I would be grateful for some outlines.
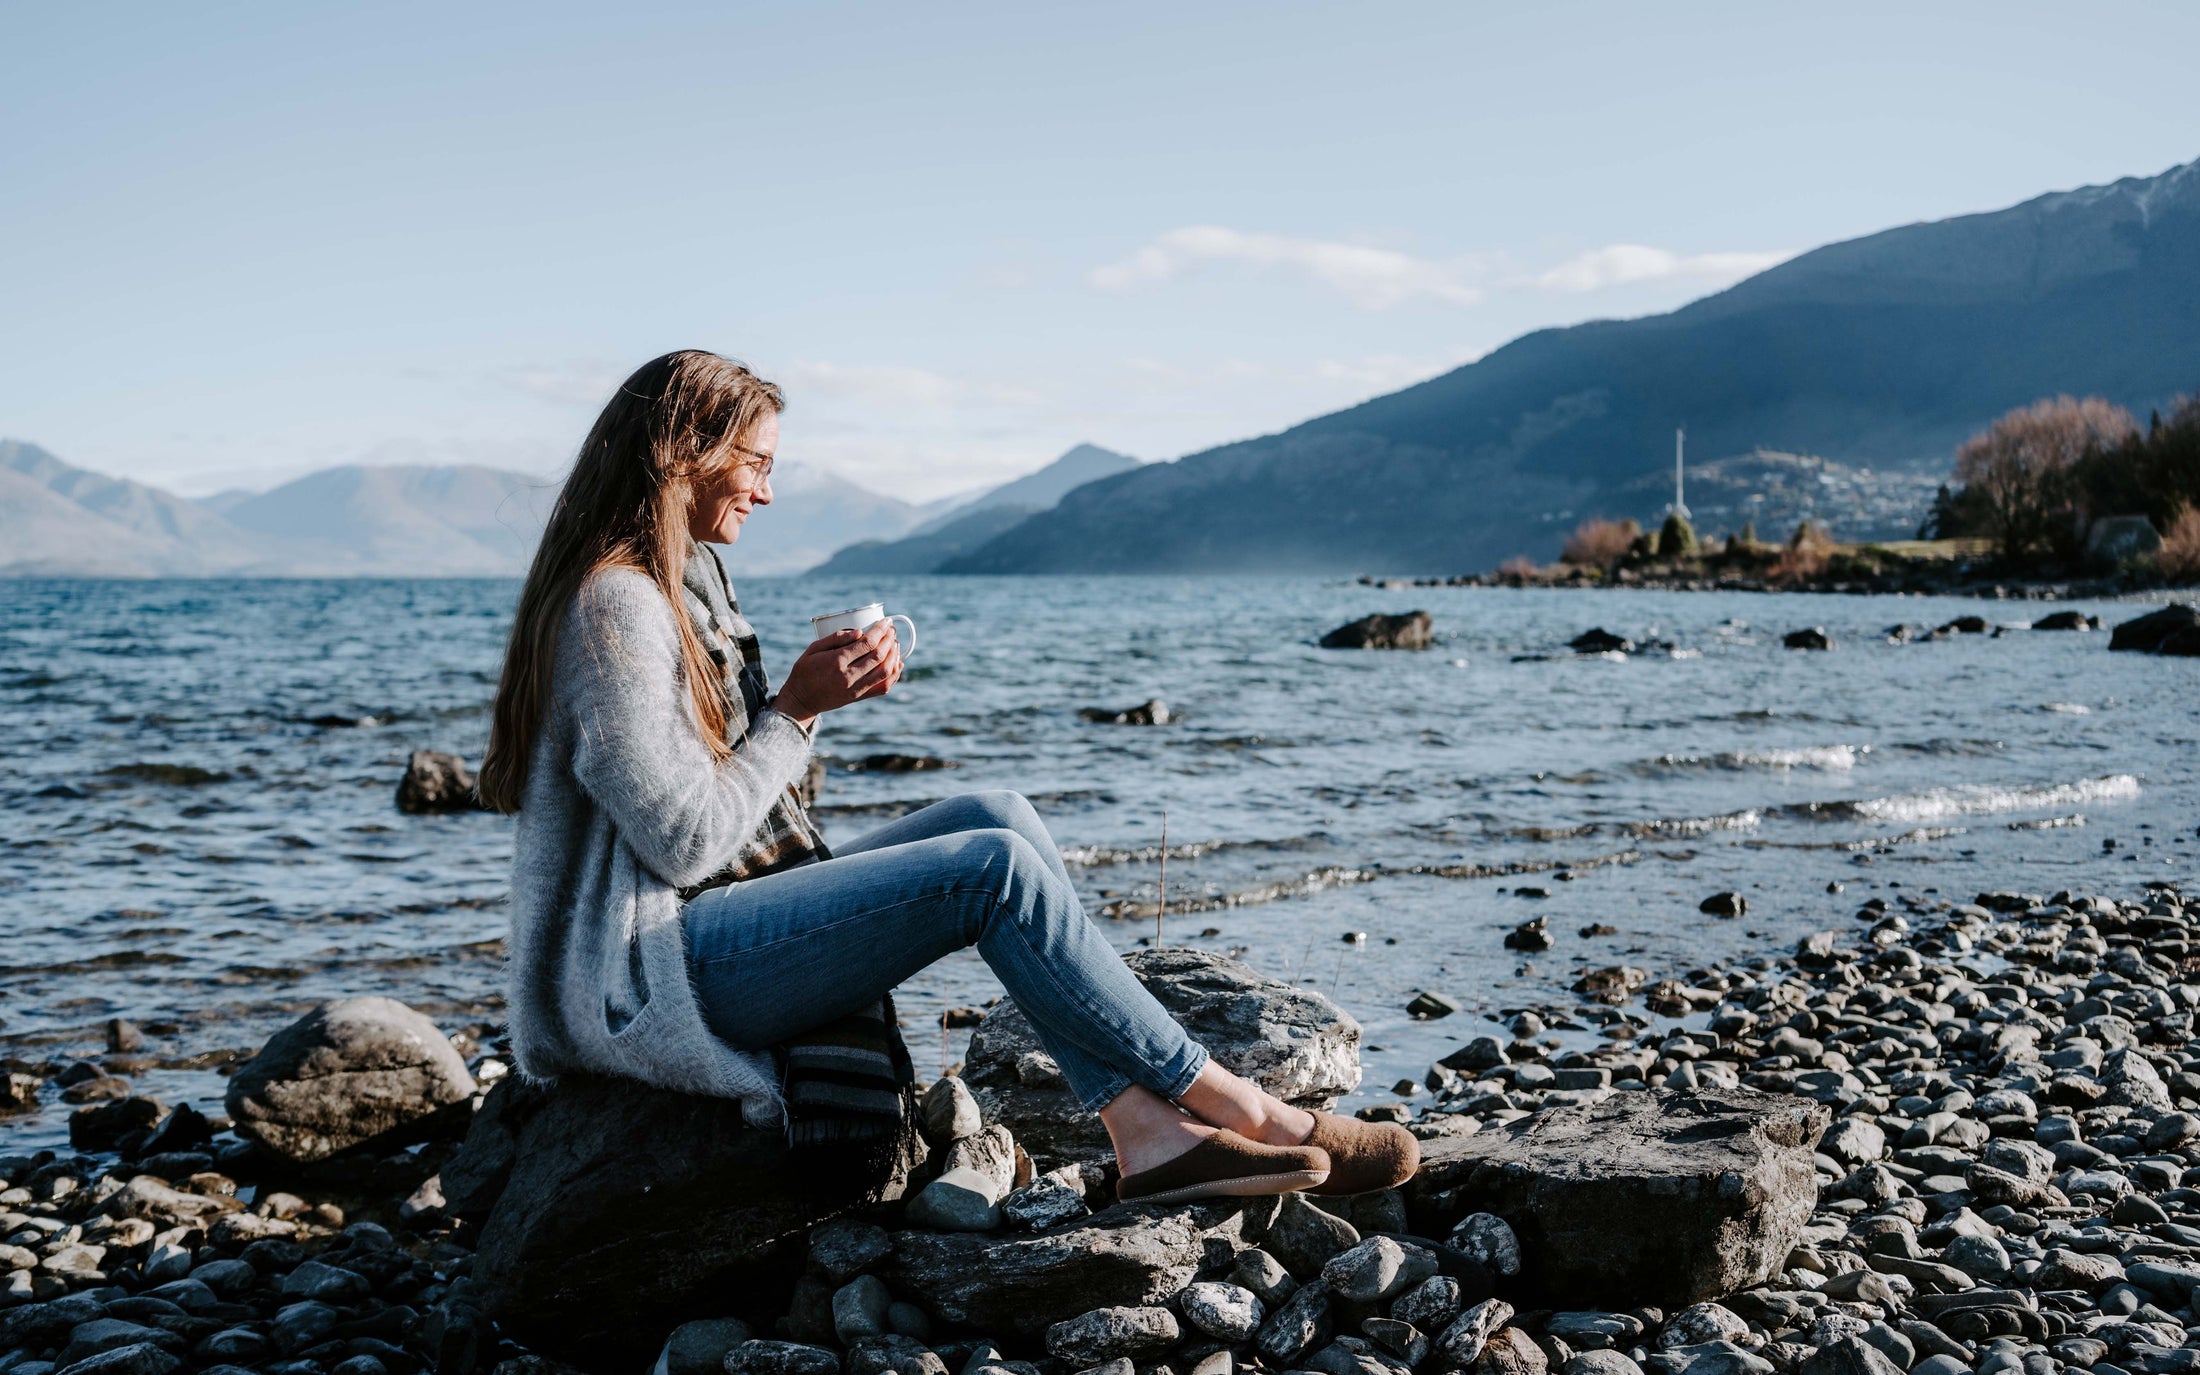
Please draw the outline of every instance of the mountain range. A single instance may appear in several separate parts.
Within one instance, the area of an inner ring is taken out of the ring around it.
[[[1140,466],[1138,460],[1091,444],[1079,444],[1040,470],[993,489],[976,498],[959,503],[895,540],[864,540],[843,547],[810,572],[825,575],[916,574],[935,572],[948,561],[978,548],[1032,516],[1055,506],[1067,493],[1084,484]]]
[[[198,500],[74,467],[34,444],[0,439],[0,576],[183,577],[206,576],[514,576],[524,573],[558,488],[555,480],[479,466],[347,465],[314,472],[263,493],[229,492]],[[940,514],[940,505],[918,506],[878,494],[831,474],[796,470],[778,479],[769,519],[756,521],[725,554],[736,574],[797,573],[825,558],[850,536],[891,539]]]
[[[1675,428],[1686,426],[1689,453],[1716,460],[1762,450],[1814,455],[1845,466],[1946,474],[1955,444],[2006,410],[2053,394],[2102,395],[2141,414],[2200,384],[2200,161],[2159,175],[2042,196],[2005,210],[1903,227],[1814,250],[1669,314],[1536,331],[1443,376],[1288,429],[1099,479],[944,564],[942,572],[1294,571],[1457,572],[1487,567],[1514,553],[1551,557],[1565,531],[1560,512],[1656,518],[1665,485],[1641,479],[1670,469]]]
[[[729,551],[739,573],[1398,572],[1461,573],[1522,553],[1548,558],[1580,516],[1660,516],[1675,428],[1684,427],[1722,512],[1820,511],[1827,493],[1852,492],[1857,535],[1890,534],[1950,467],[1953,446],[2006,410],[2052,394],[2100,395],[2143,414],[2200,385],[2200,161],[2158,175],[2041,196],[2008,209],[1907,226],[1820,248],[1667,314],[1535,331],[1443,376],[1279,432],[1148,465],[1084,444],[1038,472],[973,498],[915,507],[821,472],[784,474],[771,513]],[[72,467],[33,445],[0,440],[0,575],[478,575],[522,572],[555,489],[543,479],[478,467],[340,467],[266,491],[196,501]]]

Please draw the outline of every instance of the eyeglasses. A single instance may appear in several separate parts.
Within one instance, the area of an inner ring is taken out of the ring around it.
[[[739,445],[732,445],[733,451],[754,460],[758,468],[758,477],[760,481],[769,478],[775,462],[775,455],[762,453]]]

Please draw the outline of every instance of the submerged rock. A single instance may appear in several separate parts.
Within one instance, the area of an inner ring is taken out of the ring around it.
[[[864,756],[853,765],[858,771],[897,773],[951,769],[961,767],[957,762],[936,757],[891,753],[878,753]]]
[[[1817,1195],[1812,1153],[1829,1120],[1825,1109],[1801,1099],[1740,1089],[1622,1093],[1587,1106],[1557,1108],[1467,1137],[1444,1137],[1425,1145],[1421,1173],[1406,1186],[1410,1209],[1425,1231],[1476,1211],[1503,1218],[1519,1241],[1523,1288],[1564,1306],[1571,1295],[1596,1294],[1604,1300],[1691,1302],[1727,1294],[1776,1274],[1811,1217]]]
[[[1372,614],[1328,632],[1319,641],[1320,647],[1334,649],[1381,649],[1420,650],[1429,648],[1432,643],[1432,617],[1424,609],[1398,615]]]
[[[1130,953],[1126,962],[1157,999],[1218,1062],[1295,1106],[1324,1109],[1359,1085],[1360,1024],[1322,995],[1266,978],[1238,961],[1194,949],[1170,949]],[[973,1034],[962,1075],[989,1121],[1004,1126],[1043,1169],[1063,1162],[1110,1162],[1114,1156],[1104,1129],[1059,1080],[1020,1072],[1019,1061],[1040,1047],[1034,1031],[1012,998],[1001,1001]]]
[[[2053,613],[2033,622],[2031,628],[2035,630],[2056,631],[2087,631],[2099,629],[2101,624],[2100,619],[2075,610],[2068,610]]]
[[[1078,715],[1085,721],[1100,724],[1143,726],[1164,726],[1170,723],[1171,713],[1165,702],[1160,699],[1151,699],[1144,703],[1120,710],[1103,708],[1081,708]]]
[[[1832,650],[1835,642],[1823,627],[1812,627],[1790,632],[1783,636],[1782,644],[1790,650]]]
[[[1581,654],[1613,653],[1630,653],[1636,648],[1631,640],[1598,627],[1584,632],[1568,642],[1568,647]]]
[[[453,1108],[471,1098],[477,1086],[451,1042],[425,1016],[390,998],[360,997],[327,1002],[276,1034],[231,1078],[225,1104],[239,1131],[294,1162],[315,1162],[362,1145],[416,1139],[441,1114],[461,1128],[465,1120]]]

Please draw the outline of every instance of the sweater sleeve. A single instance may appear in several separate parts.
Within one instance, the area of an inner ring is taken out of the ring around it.
[[[698,883],[719,871],[763,824],[772,805],[807,766],[810,740],[792,720],[771,709],[760,712],[727,761],[714,761],[698,730],[686,684],[673,609],[653,582],[636,572],[612,571],[590,577],[564,627],[558,651],[558,708],[569,716],[572,773],[583,792],[610,816],[621,838],[658,878],[676,888]]]

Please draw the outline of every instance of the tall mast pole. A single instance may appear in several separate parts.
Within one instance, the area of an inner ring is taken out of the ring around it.
[[[1674,511],[1686,519],[1688,512],[1684,497],[1684,474],[1683,463],[1685,427],[1677,427],[1676,432],[1675,482],[1675,494]]]

